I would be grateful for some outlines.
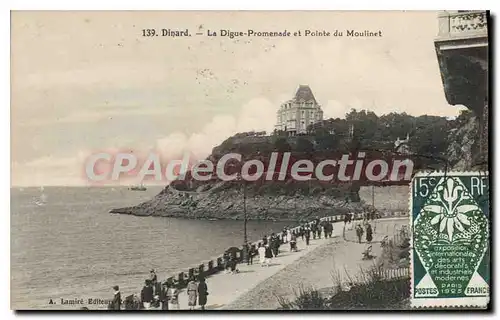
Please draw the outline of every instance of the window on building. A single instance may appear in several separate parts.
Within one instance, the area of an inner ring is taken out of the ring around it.
[[[305,115],[305,111],[303,109],[302,111],[302,117],[306,116]]]

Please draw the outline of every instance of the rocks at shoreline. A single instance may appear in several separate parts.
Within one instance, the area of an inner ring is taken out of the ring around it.
[[[223,188],[220,182],[217,188],[212,187],[207,191],[180,191],[168,186],[159,194],[152,199],[133,207],[119,208],[111,210],[111,213],[141,216],[151,216],[174,217],[198,219],[226,219],[237,220],[244,219],[244,197],[241,185],[228,185]],[[288,192],[288,194],[269,194],[269,192],[255,192],[255,188],[250,187],[247,191],[246,202],[247,220],[268,220],[293,221],[306,220],[313,217],[347,213],[351,211],[362,211],[366,207],[362,202],[354,203],[346,200],[344,193],[333,195],[326,190],[319,190],[312,194],[304,194],[298,191]]]

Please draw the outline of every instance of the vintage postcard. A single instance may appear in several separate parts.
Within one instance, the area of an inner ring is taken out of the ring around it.
[[[12,11],[11,19],[11,310],[140,310],[146,312],[195,312],[222,310],[359,310],[488,309],[491,284],[490,258],[489,101],[489,12],[473,10],[447,11]]]

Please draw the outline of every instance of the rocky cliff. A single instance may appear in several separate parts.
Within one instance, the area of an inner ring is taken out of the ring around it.
[[[487,161],[485,164],[483,159],[487,159],[488,154],[481,154],[480,145],[481,141],[480,136],[480,128],[479,119],[470,112],[468,116],[464,117],[456,127],[450,130],[448,137],[449,142],[446,155],[448,160],[449,166],[448,170],[461,171],[482,170],[486,170],[488,166]]]
[[[129,214],[141,216],[157,216],[205,219],[244,219],[244,204],[246,203],[247,219],[252,220],[281,220],[298,221],[318,216],[341,214],[354,211],[359,212],[367,209],[363,202],[351,202],[345,195],[352,191],[352,186],[335,187],[324,189],[320,187],[298,186],[277,186],[276,182],[268,186],[244,185],[240,182],[218,182],[208,189],[200,187],[195,191],[180,191],[169,185],[159,194],[151,200],[134,207],[115,209],[110,212],[114,213]],[[269,189],[280,189],[284,192],[274,192]]]
[[[368,209],[367,203],[360,198],[360,186],[351,183],[341,184],[321,184],[316,181],[300,182],[289,180],[282,182],[252,183],[213,181],[197,181],[189,177],[188,172],[188,178],[182,181],[174,181],[151,200],[133,207],[114,209],[111,213],[129,214],[141,216],[156,216],[216,219],[243,219],[245,206],[248,219],[271,220],[292,220],[296,221],[313,217],[344,213],[350,211],[360,212]],[[405,124],[409,131],[414,125],[418,130],[414,131],[415,138],[410,139],[410,145],[417,154],[429,154],[446,159],[449,167],[445,168],[443,161],[424,163],[414,169],[425,169],[431,167],[441,170],[474,170],[479,148],[479,123],[471,112],[463,112],[457,119],[450,121],[437,117],[425,117],[413,118],[407,115],[392,115],[380,117],[381,124],[374,127],[377,134],[367,133],[362,143],[364,147],[372,147],[384,144],[392,145],[391,140],[399,132],[378,132],[379,128],[400,128],[395,125],[383,124],[390,120],[400,125]],[[216,163],[222,155],[233,152],[243,154],[243,160],[252,159],[262,159],[262,155],[275,151],[305,154],[314,162],[321,158],[321,152],[327,150],[337,150],[343,153],[349,153],[349,149],[341,146],[354,145],[342,140],[342,136],[322,133],[321,130],[308,137],[283,138],[278,135],[266,136],[254,132],[238,134],[229,138],[214,149],[208,159]],[[406,202],[401,200],[389,206],[393,197],[376,196],[375,202],[377,209],[392,210],[397,207],[406,207]],[[373,121],[360,126],[365,133]],[[393,186],[380,188],[384,193],[391,194],[386,190],[397,188]],[[371,205],[371,187],[368,188],[370,195],[363,197]],[[418,158],[413,161],[418,164]]]

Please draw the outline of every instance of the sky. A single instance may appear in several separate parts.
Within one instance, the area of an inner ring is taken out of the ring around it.
[[[425,114],[455,117],[463,107],[449,105],[445,98],[433,42],[438,33],[437,11],[403,12],[241,12],[84,11],[12,12],[11,27],[11,181],[12,186],[86,185],[82,173],[85,160],[90,154],[103,151],[132,150],[136,151],[155,150],[168,157],[176,157],[183,152],[189,152],[199,158],[208,156],[213,148],[236,132],[273,130],[279,104],[292,97],[300,84],[309,84],[326,117],[343,117],[351,108],[371,110],[380,115],[391,112],[404,112],[416,116]],[[207,30],[218,32],[222,29],[233,31],[283,31],[312,30],[343,31],[343,37],[289,37],[275,38],[253,37],[207,37]],[[194,36],[181,38],[163,37],[142,37],[142,28],[183,30],[188,29]],[[346,29],[381,31],[383,37],[351,38],[346,36]]]

